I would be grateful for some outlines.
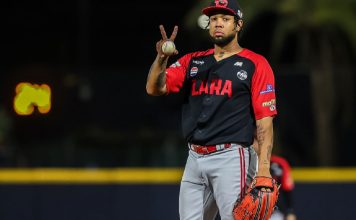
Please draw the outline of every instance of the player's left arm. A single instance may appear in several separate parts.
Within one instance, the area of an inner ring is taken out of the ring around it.
[[[275,84],[273,71],[268,62],[265,58],[261,56],[256,56],[256,68],[254,74],[252,78],[251,90],[252,98],[252,103],[255,115],[256,124],[255,139],[254,148],[257,149],[258,161],[258,169],[257,176],[271,177],[270,170],[270,161],[273,145],[273,117],[277,114],[276,105]]]
[[[271,177],[270,170],[270,161],[273,145],[273,117],[269,116],[256,120],[256,137],[257,145],[255,149],[257,149],[258,159],[258,169],[257,176],[260,176]]]

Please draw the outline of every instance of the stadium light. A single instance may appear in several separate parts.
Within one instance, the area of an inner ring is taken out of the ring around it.
[[[19,115],[30,115],[34,112],[35,106],[41,114],[45,114],[49,112],[51,108],[51,91],[50,87],[46,84],[39,85],[37,84],[33,84],[26,82],[22,82],[17,85],[15,89],[16,93],[13,104],[15,112]]]

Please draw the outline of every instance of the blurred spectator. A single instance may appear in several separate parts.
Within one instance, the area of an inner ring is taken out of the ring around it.
[[[293,207],[293,199],[292,195],[294,187],[294,183],[293,179],[291,175],[291,169],[289,164],[286,159],[272,154],[271,158],[271,162],[270,169],[272,177],[279,183],[281,184],[279,198],[277,204],[277,208],[273,214],[270,220],[296,220],[296,216]]]

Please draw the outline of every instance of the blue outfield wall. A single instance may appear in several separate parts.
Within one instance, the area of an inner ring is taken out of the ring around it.
[[[144,220],[171,220],[178,219],[178,201],[179,185],[0,185],[0,219],[3,220]],[[295,206],[297,214],[300,220],[350,220],[355,219],[355,204],[353,198],[356,198],[356,184],[309,184],[297,184],[295,190]]]
[[[46,177],[36,174],[36,177],[22,173],[14,176],[4,175],[0,172],[0,220],[127,220],[173,220],[178,219],[178,205],[179,183],[173,178],[166,182],[162,179],[164,183],[153,181],[146,183],[142,180],[132,180],[132,183],[125,183],[125,178],[117,178],[115,183],[111,177],[100,177],[100,181],[91,179],[61,182],[60,178],[55,181],[51,181]],[[323,181],[316,173],[312,179],[306,179],[307,173],[299,178],[295,172],[297,178],[294,194],[295,207],[299,220],[347,220],[356,219],[354,214],[355,206],[352,198],[356,198],[356,182],[352,179],[340,181],[331,181],[332,177],[325,177]],[[353,171],[348,177],[354,175]],[[166,174],[156,178],[161,178]],[[316,182],[315,178],[319,178]]]
[[[3,220],[117,220],[166,219],[178,219],[178,195],[179,189],[178,185],[14,185],[0,185],[0,219]]]

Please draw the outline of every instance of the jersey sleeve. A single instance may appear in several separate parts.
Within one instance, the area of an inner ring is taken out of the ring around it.
[[[254,111],[256,120],[262,119],[262,118],[270,116],[275,116],[277,113],[276,105],[275,84],[274,76],[273,71],[270,66],[268,62],[265,58],[261,56],[258,62],[256,62],[255,72],[252,78],[251,90],[252,98],[252,104]]]
[[[186,73],[189,63],[191,56],[192,55],[188,54],[179,59],[174,63],[167,68],[166,71],[166,82],[167,94],[171,93],[175,93],[179,92],[183,85],[185,79]]]

